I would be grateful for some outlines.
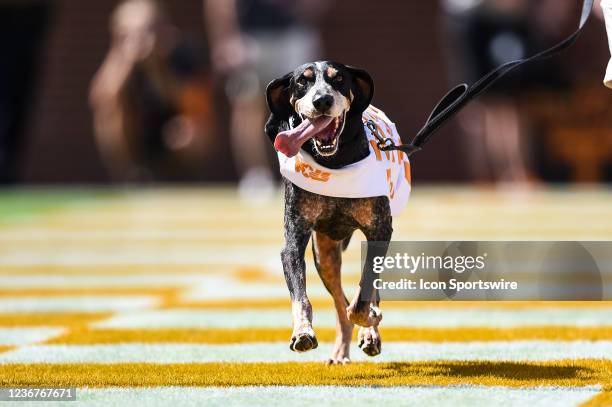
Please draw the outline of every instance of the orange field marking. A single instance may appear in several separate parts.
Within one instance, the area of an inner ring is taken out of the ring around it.
[[[612,361],[587,359],[544,362],[447,361],[398,363],[355,363],[344,366],[326,366],[322,363],[225,363],[179,364],[128,363],[114,364],[6,364],[0,371],[0,387],[21,386],[74,386],[78,387],[137,386],[215,386],[328,385],[376,386],[389,387],[403,385],[447,386],[453,385],[505,386],[516,387],[539,386],[580,386],[602,384],[608,387],[612,384]]]
[[[49,326],[60,326],[67,327],[82,326],[108,318],[113,314],[105,311],[104,313],[27,313],[5,314],[0,314],[0,327],[18,327]]]
[[[83,295],[94,296],[111,296],[115,295],[128,296],[132,295],[137,296],[147,295],[150,296],[174,296],[184,288],[178,287],[71,287],[69,288],[26,288],[4,289],[0,288],[0,297],[8,296],[12,297],[17,296],[61,297],[66,296],[79,296]]]

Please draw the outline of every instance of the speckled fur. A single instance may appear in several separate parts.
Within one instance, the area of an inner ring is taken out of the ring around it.
[[[312,308],[306,292],[306,265],[304,257],[308,242],[313,236],[313,251],[317,270],[326,288],[332,296],[338,316],[336,344],[328,363],[333,364],[343,364],[350,361],[349,350],[354,323],[363,327],[359,330],[359,345],[366,354],[374,356],[381,352],[380,337],[376,328],[382,317],[378,309],[379,298],[372,285],[373,274],[364,270],[372,270],[372,258],[387,251],[385,245],[368,250],[357,294],[350,303],[344,295],[341,284],[341,262],[342,252],[355,230],[360,230],[368,241],[389,242],[392,234],[392,220],[389,201],[386,196],[359,199],[328,197],[306,191],[283,179],[285,207],[284,215],[285,245],[281,252],[282,264],[292,303],[294,327],[290,348],[297,351],[307,351],[316,347],[316,338],[312,329]],[[370,102],[374,84],[370,84],[370,95],[363,96],[364,90],[361,86],[351,86],[344,90],[356,95],[348,115],[337,154],[331,157],[316,156],[309,141],[302,147],[312,155],[318,163],[329,168],[340,168],[361,160],[369,154],[369,147],[360,115]],[[271,83],[268,88],[268,100],[272,113],[266,125],[266,133],[273,143],[278,132],[288,128],[290,120],[296,122],[301,120],[295,113],[289,101],[294,97],[293,80],[311,67],[307,63],[291,74]],[[351,70],[340,64],[326,63],[325,69],[334,69],[339,74],[358,82],[357,75],[364,75],[363,71]],[[360,78],[360,84],[367,81]]]

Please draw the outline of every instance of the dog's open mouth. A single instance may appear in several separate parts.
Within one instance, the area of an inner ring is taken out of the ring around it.
[[[288,157],[293,157],[298,153],[302,145],[308,140],[313,138],[316,151],[322,156],[330,156],[336,153],[339,145],[339,137],[344,128],[346,112],[344,112],[337,117],[332,117],[323,115],[315,118],[309,118],[302,115],[302,123],[298,126],[292,129],[278,133],[274,144],[276,149]]]
[[[314,136],[314,143],[316,151],[322,156],[330,156],[336,153],[339,145],[339,137],[342,132],[344,125],[345,114],[344,113],[335,118],[321,131]]]

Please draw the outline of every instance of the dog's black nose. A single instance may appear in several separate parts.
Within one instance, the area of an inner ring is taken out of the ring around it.
[[[323,94],[325,95],[315,96],[313,103],[314,107],[320,112],[325,112],[329,110],[332,106],[334,101],[333,96],[328,94]]]

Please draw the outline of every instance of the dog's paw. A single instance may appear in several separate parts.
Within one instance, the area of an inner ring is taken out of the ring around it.
[[[382,313],[378,307],[371,305],[367,308],[363,310],[357,310],[357,307],[352,304],[346,309],[348,319],[354,324],[363,327],[374,327],[378,326],[382,319]]]
[[[345,365],[351,363],[350,356],[350,349],[352,333],[352,326],[350,332],[345,335],[337,337],[335,345],[330,356],[325,363],[328,365]]]
[[[360,328],[358,335],[358,345],[361,350],[366,354],[371,357],[377,356],[381,353],[382,347],[382,343],[380,335],[376,327],[370,327],[368,328]]]
[[[289,347],[292,351],[301,353],[302,352],[306,352],[318,348],[318,342],[314,333],[302,333],[292,336],[291,341]]]
[[[346,365],[351,363],[351,361],[348,357],[344,357],[340,358],[333,357],[328,359],[324,363],[329,366],[334,365]]]

